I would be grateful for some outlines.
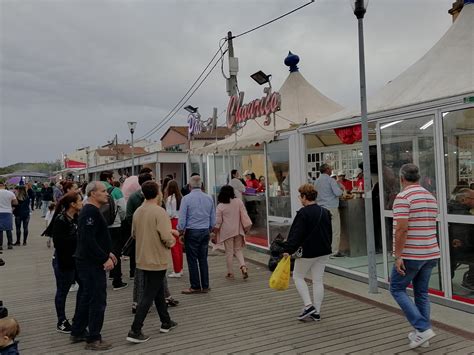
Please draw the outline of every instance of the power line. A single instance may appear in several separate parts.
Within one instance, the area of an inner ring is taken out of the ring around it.
[[[282,15],[274,19],[260,25],[244,32],[240,34],[236,35],[232,37],[233,39],[236,38],[243,36],[249,33],[261,28],[274,22],[295,12],[313,3],[314,1],[315,0],[311,0],[311,1],[301,6]]]
[[[140,139],[146,138],[145,139],[149,137],[158,131],[167,123],[178,113],[180,109],[184,107],[184,106],[194,94],[202,85],[215,68],[221,59],[219,58],[214,64],[212,67],[196,88],[192,91],[190,95],[186,98],[185,99],[186,95],[179,101],[183,103],[179,103],[177,104],[170,113],[172,113],[169,117],[165,117],[162,121]],[[222,54],[222,57],[227,52],[227,48]],[[180,105],[180,107],[175,110],[174,109],[175,108],[179,106]],[[184,98],[185,100],[186,101],[182,102]],[[174,110],[173,114],[172,112]]]
[[[146,139],[158,131],[175,116],[178,111],[183,107],[204,82],[220,61],[221,63],[221,71],[225,79],[228,79],[225,74],[223,68],[223,57],[228,49],[222,52],[222,48],[226,42],[227,44],[227,38],[222,38],[219,42],[219,48],[201,73],[188,90],[178,102],[160,122],[147,132],[137,139]],[[234,39],[245,35],[259,29],[283,18],[315,2],[312,0],[307,3],[296,8],[280,16],[244,32],[232,37]],[[188,95],[210,66],[219,53],[221,54],[219,58],[204,78],[189,96]]]
[[[227,50],[224,52],[222,52],[222,48],[226,42],[227,38],[223,43],[219,45],[219,48],[206,66],[201,73],[190,87],[188,90],[178,102],[161,121],[152,128],[147,132],[137,139],[138,140],[146,138],[150,136],[158,130],[160,128],[156,129],[156,128],[161,125],[163,121],[167,119],[186,97],[200,79],[204,74],[209,67],[211,65],[218,54],[221,53],[221,57],[217,60],[219,61],[223,56]]]

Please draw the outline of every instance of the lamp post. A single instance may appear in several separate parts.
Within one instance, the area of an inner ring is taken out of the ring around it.
[[[132,177],[134,174],[134,139],[133,137],[137,122],[136,122],[131,121],[127,122],[131,135],[131,141],[132,159]]]
[[[358,20],[359,59],[360,81],[361,122],[362,130],[363,169],[364,179],[364,190],[366,237],[368,260],[368,271],[369,293],[378,293],[376,266],[375,249],[375,240],[374,235],[371,181],[370,158],[368,130],[367,104],[366,91],[365,62],[363,24],[363,20],[366,10],[368,4],[368,0],[351,0],[351,4],[353,8],[354,14]]]

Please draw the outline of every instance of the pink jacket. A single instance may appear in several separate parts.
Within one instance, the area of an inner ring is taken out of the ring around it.
[[[240,235],[245,236],[245,230],[249,230],[252,224],[242,201],[238,198],[234,198],[227,204],[223,203],[219,203],[216,210],[216,221],[215,228],[219,230],[217,234],[217,240],[219,244],[230,238]]]

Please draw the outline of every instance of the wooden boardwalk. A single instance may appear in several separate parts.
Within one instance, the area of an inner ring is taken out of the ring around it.
[[[173,319],[179,323],[178,327],[167,334],[159,334],[159,320],[154,308],[145,321],[144,332],[152,337],[148,342],[138,345],[129,344],[125,339],[133,318],[131,312],[131,301],[132,287],[118,291],[108,290],[108,303],[103,330],[103,338],[113,343],[114,348],[107,353],[122,354],[170,353],[183,354],[219,354],[228,353],[293,354],[297,353],[366,354],[370,353],[387,354],[401,353],[460,354],[474,353],[474,342],[442,330],[435,328],[437,335],[433,340],[430,348],[411,351],[408,347],[407,333],[411,330],[405,319],[397,314],[337,293],[327,291],[322,310],[322,321],[301,323],[295,319],[302,305],[293,283],[288,291],[278,292],[270,290],[267,285],[270,273],[262,266],[251,263],[249,269],[250,277],[246,282],[239,278],[231,281],[225,279],[225,262],[223,254],[217,253],[209,257],[212,290],[209,294],[181,295],[180,290],[188,286],[187,277],[180,279],[169,279],[169,285],[173,296],[181,301],[179,307],[169,309]],[[11,315],[17,318],[22,328],[19,347],[22,354],[75,354],[85,353],[84,344],[70,344],[68,335],[60,334],[55,331],[56,319],[54,308],[55,283],[51,265],[52,250],[46,248],[45,238],[39,237],[43,222],[39,217],[39,212],[35,210],[30,225],[31,232],[28,246],[4,251],[3,256],[8,265],[0,268],[0,297],[9,309]],[[72,319],[75,296],[72,292],[67,307],[67,314]],[[124,262],[124,269],[128,275],[128,263]]]

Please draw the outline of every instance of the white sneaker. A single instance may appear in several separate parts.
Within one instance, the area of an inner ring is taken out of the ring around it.
[[[168,277],[173,278],[181,278],[183,274],[183,272],[180,272],[178,273],[173,272],[169,274]]]
[[[408,338],[410,341],[410,342],[415,340],[416,336],[416,331],[413,331],[408,334]],[[430,346],[429,340],[425,342],[420,345],[420,347],[425,348]]]
[[[79,288],[79,285],[76,283],[75,283],[70,287],[69,292],[77,292]]]
[[[420,346],[425,343],[436,335],[432,329],[427,329],[426,331],[422,332],[417,331],[416,330],[414,339],[410,339],[410,343],[409,346],[412,350],[413,349]]]

